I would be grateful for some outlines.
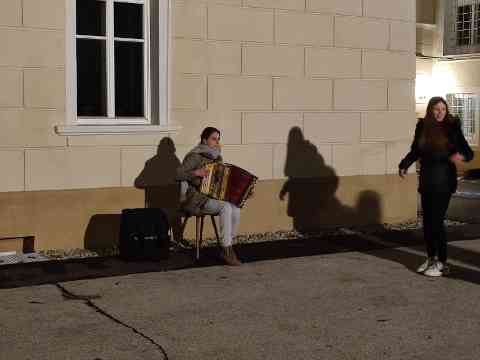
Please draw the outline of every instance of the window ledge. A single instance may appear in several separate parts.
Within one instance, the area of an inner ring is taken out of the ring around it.
[[[90,135],[99,135],[122,134],[144,134],[167,133],[172,133],[177,132],[182,128],[178,126],[164,125],[57,125],[55,127],[55,131],[58,135],[67,136]]]

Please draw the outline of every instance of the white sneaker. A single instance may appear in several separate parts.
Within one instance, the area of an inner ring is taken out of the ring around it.
[[[418,267],[417,270],[418,273],[422,273],[426,271],[430,265],[431,266],[434,262],[434,259],[432,258],[427,258],[425,262]]]
[[[439,277],[443,275],[442,269],[443,271],[444,267],[442,263],[438,261],[436,261],[430,266],[428,268],[424,273],[424,275],[431,277]]]

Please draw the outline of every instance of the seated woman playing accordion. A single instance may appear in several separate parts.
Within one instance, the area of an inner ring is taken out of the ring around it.
[[[220,140],[220,131],[212,127],[206,127],[201,134],[201,142],[185,156],[181,166],[177,170],[176,181],[185,181],[189,184],[186,192],[184,201],[182,201],[181,206],[184,210],[194,215],[209,214],[219,214],[220,218],[221,236],[221,257],[227,265],[240,265],[241,263],[237,257],[233,249],[232,244],[233,239],[236,235],[240,220],[240,210],[239,206],[242,206],[244,201],[237,201],[236,206],[231,202],[215,199],[210,197],[201,191],[202,183],[205,185],[204,179],[211,173],[206,168],[208,164],[217,163],[223,163],[221,155]],[[253,183],[242,187],[249,192],[245,194],[245,198],[252,195],[253,191],[253,185],[257,178],[253,177]],[[234,197],[238,200],[238,195]],[[235,185],[239,182],[233,182]]]

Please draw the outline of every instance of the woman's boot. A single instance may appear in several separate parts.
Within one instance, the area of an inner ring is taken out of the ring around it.
[[[229,247],[222,247],[221,251],[220,256],[225,263],[230,266],[238,266],[242,264],[242,263],[237,257],[234,251],[232,246],[227,246]]]

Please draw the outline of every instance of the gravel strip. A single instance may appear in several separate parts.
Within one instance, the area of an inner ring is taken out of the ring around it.
[[[96,250],[80,249],[74,249],[64,250],[58,249],[39,251],[38,253],[51,259],[52,260],[61,260],[83,258],[100,257],[111,256],[115,256],[119,254],[118,247],[111,248],[101,249]]]
[[[303,234],[293,230],[289,230],[242,235],[236,236],[235,243],[240,244],[256,243],[263,242],[302,239],[315,237],[316,238],[322,237],[325,238],[339,236],[344,236],[346,229],[366,234],[371,234],[380,235],[389,232],[396,231],[412,231],[421,229],[422,223],[421,218],[399,223],[397,223],[368,226],[341,227],[325,229],[318,232],[307,234]],[[117,247],[98,250],[77,249],[65,250],[51,250],[39,251],[38,253],[52,260],[60,260],[111,256],[115,256],[119,254],[119,248]],[[174,243],[171,250],[175,251],[181,249],[192,249],[195,240],[187,238],[180,243]],[[461,226],[468,225],[467,223],[455,221],[446,220],[445,223],[447,227]],[[216,238],[205,238],[203,246],[211,247],[217,245]]]

